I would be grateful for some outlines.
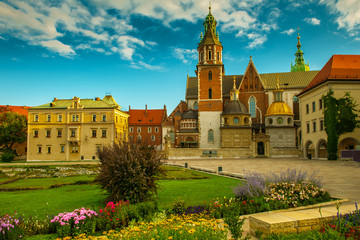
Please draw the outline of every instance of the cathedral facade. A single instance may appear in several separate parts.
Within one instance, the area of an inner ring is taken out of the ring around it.
[[[209,12],[203,23],[205,29],[197,48],[198,54],[198,61],[195,72],[196,76],[187,78],[185,100],[181,102],[169,116],[163,127],[164,134],[166,141],[169,157],[199,157],[203,156],[226,157],[259,157],[282,156],[299,156],[300,135],[299,106],[296,95],[304,89],[319,71],[310,71],[309,66],[304,60],[299,35],[295,63],[291,65],[291,72],[259,74],[251,57],[244,73],[240,75],[225,75],[225,67],[222,60],[223,47],[219,39],[219,34],[216,30],[217,23],[209,7]]]

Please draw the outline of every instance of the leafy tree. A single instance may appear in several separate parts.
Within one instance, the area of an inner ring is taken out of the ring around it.
[[[151,146],[129,143],[122,143],[103,147],[98,149],[97,153],[100,160],[100,172],[95,181],[101,188],[107,192],[109,201],[117,202],[121,200],[128,200],[132,203],[144,202],[146,200],[150,199],[157,191],[158,186],[156,181],[158,177],[165,175],[165,171],[162,167],[162,156]]]
[[[27,137],[27,121],[26,117],[17,113],[9,112],[5,113],[0,114],[0,150],[4,152],[15,153],[15,152],[12,148],[15,142],[20,144],[26,141]]]
[[[330,160],[336,160],[338,156],[338,141],[341,134],[348,132],[352,132],[356,127],[360,127],[360,120],[358,120],[359,115],[356,113],[360,111],[356,109],[357,106],[355,100],[351,97],[349,92],[345,93],[344,97],[337,99],[333,96],[334,93],[332,89],[329,89],[328,93],[322,97],[324,104],[324,122],[325,130],[327,134],[328,138],[327,144],[328,158]]]

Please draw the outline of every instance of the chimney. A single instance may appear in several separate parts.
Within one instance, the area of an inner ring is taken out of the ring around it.
[[[147,118],[147,103],[145,106],[145,115]]]
[[[54,101],[58,100],[55,96],[53,100]]]
[[[100,101],[100,99],[101,98],[97,97],[96,96],[95,101]]]
[[[130,104],[129,107],[129,113],[131,109],[131,108]]]
[[[6,111],[9,111],[9,105],[6,105]]]

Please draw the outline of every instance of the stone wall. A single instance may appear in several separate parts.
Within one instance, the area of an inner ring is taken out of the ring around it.
[[[296,148],[270,148],[270,156],[273,157],[299,157],[300,155],[300,150]]]
[[[168,158],[171,159],[175,159],[182,158],[180,159],[189,158],[202,158],[200,157],[209,158],[247,158],[251,157],[251,149],[249,148],[231,148],[211,149],[211,151],[216,151],[217,153],[216,155],[214,154],[210,156],[208,155],[203,155],[203,151],[210,151],[205,149],[191,148],[170,148],[169,151]]]

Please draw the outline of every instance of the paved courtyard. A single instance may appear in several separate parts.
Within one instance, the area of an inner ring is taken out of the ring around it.
[[[270,171],[277,172],[291,168],[306,170],[311,174],[314,170],[319,171],[318,176],[322,177],[324,188],[329,191],[332,196],[342,198],[347,198],[353,203],[355,202],[360,203],[360,163],[349,161],[312,160],[295,158],[264,158],[242,159],[222,159],[203,158],[199,159],[187,159],[183,160],[177,159],[171,159],[166,162],[173,164],[183,164],[188,163],[189,166],[193,166],[217,170],[220,165],[224,171],[243,174],[249,171],[256,171],[265,173]]]

